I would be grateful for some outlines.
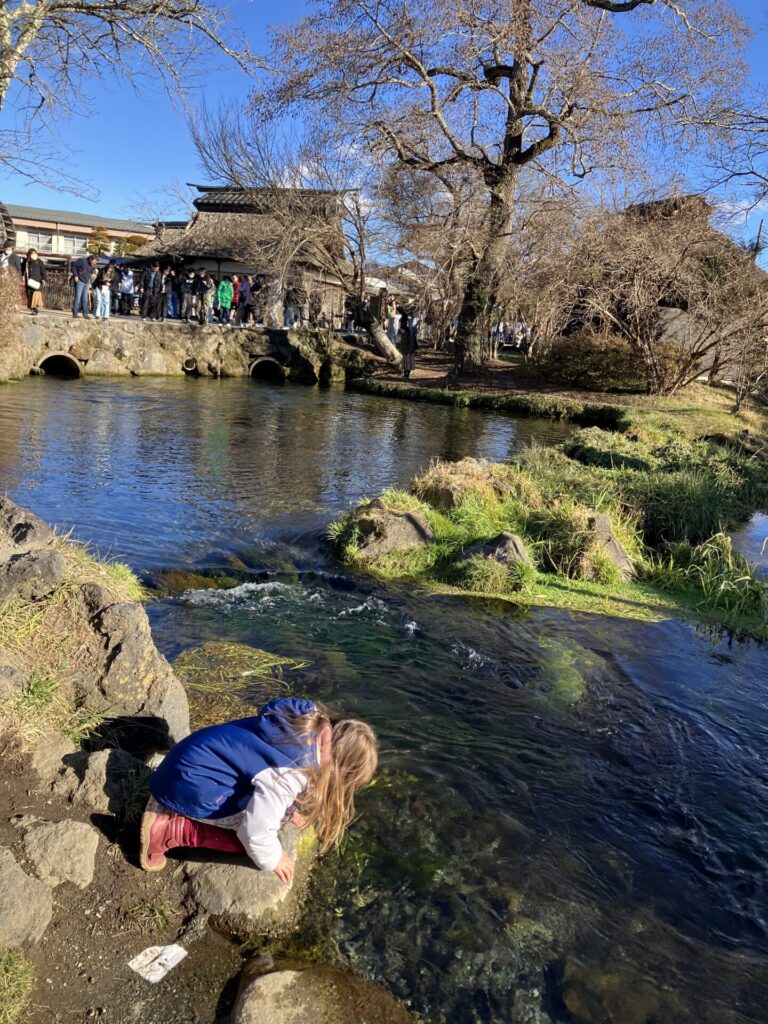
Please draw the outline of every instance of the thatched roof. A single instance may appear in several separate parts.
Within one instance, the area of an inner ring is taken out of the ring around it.
[[[171,222],[158,225],[156,239],[134,252],[137,257],[173,258],[179,260],[214,259],[270,268],[285,262],[317,268],[326,268],[331,264],[338,266],[343,260],[343,243],[338,208],[338,194],[325,192],[308,194],[300,190],[278,189],[274,191],[236,189],[229,187],[197,186],[206,190],[195,202],[197,211],[189,222]]]

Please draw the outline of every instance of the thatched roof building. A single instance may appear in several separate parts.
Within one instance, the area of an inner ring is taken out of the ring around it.
[[[200,194],[194,201],[195,212],[189,221],[159,222],[156,227],[156,237],[134,254],[137,259],[151,259],[183,266],[205,267],[218,278],[224,275],[250,273],[268,278],[281,278],[287,287],[295,286],[308,293],[320,293],[325,314],[339,316],[343,310],[344,296],[341,280],[346,269],[341,218],[342,194],[335,191],[280,188],[239,188],[232,186],[194,185]]]

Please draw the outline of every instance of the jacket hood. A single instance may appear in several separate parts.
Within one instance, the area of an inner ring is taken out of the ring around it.
[[[317,710],[314,702],[300,698],[277,698],[264,705],[257,717],[255,734],[266,743],[275,748],[284,750],[289,756],[303,764],[316,762],[316,737],[308,737],[305,745],[297,741],[297,737],[292,725],[293,718],[309,714]]]

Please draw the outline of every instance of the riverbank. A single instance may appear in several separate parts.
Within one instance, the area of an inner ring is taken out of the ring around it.
[[[292,663],[251,648],[187,650],[172,667],[155,647],[143,606],[144,590],[129,568],[96,559],[86,548],[54,533],[44,522],[6,499],[0,499],[0,800],[0,1021],[4,1024],[30,1024],[98,1019],[140,1024],[153,1019],[168,1024],[246,1023],[257,1005],[276,1024],[289,1019],[298,1005],[308,1020],[348,1020],[361,999],[368,998],[383,1022],[407,1024],[408,1014],[388,993],[336,968],[293,957],[274,962],[269,946],[301,948],[288,940],[300,928],[314,852],[313,836],[286,825],[280,838],[298,865],[294,882],[284,886],[271,872],[257,872],[247,858],[185,857],[161,873],[148,875],[138,868],[138,823],[147,798],[149,775],[164,750],[189,732],[191,706],[193,727],[253,711],[253,705],[237,701],[223,674],[262,679],[265,699],[285,691],[281,671]],[[129,968],[129,962],[146,947],[181,942],[188,955],[161,984],[151,985]]]
[[[676,396],[667,398],[634,393],[587,392],[553,387],[524,373],[520,363],[499,361],[493,364],[486,375],[473,381],[457,381],[450,375],[451,363],[443,353],[429,353],[409,381],[405,382],[389,369],[370,377],[347,382],[348,389],[376,396],[482,410],[515,416],[534,416],[569,421],[584,427],[593,426],[623,432],[639,429],[657,430],[697,437],[720,434],[732,438],[745,430],[765,434],[768,417],[767,407],[756,404],[747,405],[737,416],[732,414],[733,396],[729,390],[695,383]]]
[[[365,501],[332,525],[328,534],[346,564],[388,579],[410,579],[442,591],[496,597],[524,606],[549,606],[652,621],[673,617],[741,631],[760,638],[768,637],[768,589],[745,560],[734,551],[725,531],[768,506],[768,460],[762,434],[722,431],[711,437],[681,430],[679,419],[657,404],[622,434],[594,428],[580,430],[555,449],[529,449],[506,464],[465,459],[455,463],[439,461],[413,481],[409,492],[387,490],[374,501]],[[722,410],[689,403],[679,414],[700,429],[722,421]],[[749,423],[764,429],[764,421],[752,411]]]

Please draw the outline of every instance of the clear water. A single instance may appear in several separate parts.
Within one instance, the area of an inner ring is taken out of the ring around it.
[[[297,681],[302,690],[370,720],[382,736],[384,773],[362,801],[362,815],[345,855],[325,870],[336,884],[322,886],[318,914],[344,961],[408,999],[429,1021],[621,1024],[738,1024],[768,1020],[768,923],[766,919],[768,698],[768,649],[671,621],[654,625],[543,610],[522,613],[500,603],[431,596],[409,586],[382,586],[344,572],[321,542],[324,524],[359,497],[408,480],[434,456],[505,458],[529,442],[553,443],[564,435],[559,425],[331,392],[265,387],[248,381],[32,381],[0,389],[0,463],[3,485],[12,497],[140,569],[238,567],[243,584],[231,591],[194,590],[149,606],[157,643],[170,656],[212,637],[242,641],[310,662]]]

